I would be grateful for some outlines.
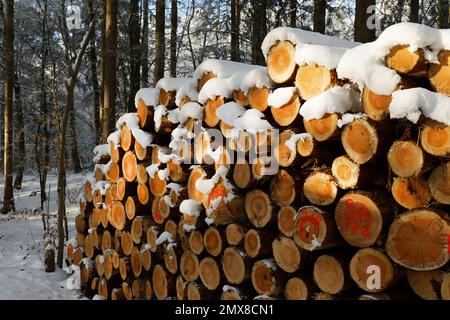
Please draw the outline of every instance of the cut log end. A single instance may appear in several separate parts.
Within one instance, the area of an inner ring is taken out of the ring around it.
[[[197,88],[197,92],[200,92],[205,83],[210,80],[214,78],[216,78],[216,76],[214,73],[210,72],[206,72],[198,79]]]
[[[339,293],[344,289],[345,285],[345,276],[344,271],[341,265],[338,260],[334,257],[330,255],[321,255],[316,261],[314,265],[313,274],[314,279],[317,285],[320,289],[326,293],[333,295]]]
[[[450,50],[444,50],[439,53],[439,64],[431,64],[429,69],[428,76],[430,82],[434,90],[445,95],[450,96],[450,86],[448,80],[450,76]]]
[[[277,218],[278,228],[282,234],[288,237],[292,237],[294,235],[295,229],[295,217],[297,213],[295,209],[293,207],[289,206],[285,206],[280,208]]]
[[[272,178],[270,189],[270,198],[276,203],[281,206],[289,205],[295,200],[296,194],[295,182],[292,176],[288,172],[284,170],[280,170],[274,178]]]
[[[341,141],[344,148],[347,153],[352,160],[359,164],[363,164],[369,161],[376,154],[378,146],[378,136],[375,128],[365,120],[361,119],[358,119],[345,126],[341,136]]]
[[[436,212],[426,209],[415,209],[401,215],[391,224],[386,245],[386,249],[391,259],[401,265],[414,270],[420,271],[436,269],[444,265],[449,261],[448,242],[448,236],[450,233],[450,227],[448,223],[439,216]]]
[[[358,183],[360,171],[359,165],[351,160],[348,156],[340,156],[335,159],[332,164],[332,174],[340,188],[345,189],[352,189],[356,187]]]
[[[304,120],[304,125],[306,132],[312,135],[315,140],[320,142],[328,140],[335,136],[335,135],[338,130],[338,122],[339,118],[337,114],[333,113],[329,114],[325,114],[321,119]]]
[[[299,96],[296,94],[294,94],[290,101],[286,104],[278,108],[271,108],[271,112],[273,117],[277,124],[283,127],[288,126],[294,122],[298,115],[301,104]]]
[[[421,298],[425,300],[440,300],[440,291],[442,291],[443,280],[444,272],[438,269],[437,270],[423,271],[407,270],[407,280],[409,285],[414,292]]]
[[[386,64],[389,68],[393,69],[399,73],[417,77],[422,77],[427,75],[428,67],[422,50],[420,49],[412,53],[408,45],[397,45],[392,48],[389,53],[386,57]]]
[[[223,105],[225,101],[222,97],[217,97],[216,99],[210,100],[205,104],[204,108],[204,112],[205,118],[204,120],[207,125],[212,128],[217,126],[219,123],[220,119],[217,117],[216,112],[219,107]]]
[[[276,262],[279,267],[286,272],[291,273],[295,272],[299,268],[300,264],[301,257],[300,252],[296,244],[292,239],[284,237],[279,238],[274,240],[272,244],[273,255]]]
[[[273,82],[281,84],[288,82],[294,79],[295,73],[297,67],[295,61],[295,47],[291,42],[287,41],[281,41],[271,48],[268,55],[267,60],[267,66],[269,75]]]
[[[334,86],[337,80],[337,75],[335,71],[322,66],[312,65],[306,65],[298,68],[295,81],[295,86],[299,89],[300,95],[303,100],[308,100],[324,92],[330,88]]]
[[[275,274],[276,270],[277,269],[273,270],[270,262],[263,260],[261,260],[256,262],[253,266],[251,276],[254,289],[261,295],[276,296],[281,291],[280,284]]]
[[[253,190],[246,194],[245,201],[245,209],[248,217],[251,223],[257,228],[261,228],[268,224],[272,217],[272,206],[268,197],[267,194],[260,190]]]
[[[290,130],[286,130],[281,133],[279,137],[279,141],[278,145],[275,149],[275,157],[281,167],[287,167],[291,166],[294,161],[296,157],[296,150],[293,150],[286,145],[286,141],[288,141],[294,134],[294,132]]]
[[[180,270],[181,274],[186,281],[194,281],[198,278],[199,274],[199,262],[197,257],[193,252],[189,251],[184,251],[181,257],[180,264]]]
[[[245,235],[244,227],[242,225],[235,223],[230,223],[226,228],[226,238],[229,245],[237,245],[241,242]]]
[[[248,90],[248,103],[251,108],[256,109],[262,112],[263,112],[267,109],[268,105],[268,103],[269,89],[265,87],[262,88],[252,87]]]
[[[245,279],[247,270],[246,271],[246,266],[244,260],[244,256],[245,254],[234,247],[229,247],[225,249],[225,250],[222,256],[222,264],[223,270],[227,280],[229,283],[238,285],[242,283]]]
[[[335,200],[337,195],[338,187],[332,175],[324,172],[319,171],[314,173],[313,173],[307,177],[303,186],[303,190],[306,197],[312,204],[321,205],[328,205],[332,204]]]
[[[221,252],[223,247],[223,242],[220,234],[218,229],[214,227],[209,227],[205,232],[203,238],[204,247],[209,254],[214,257],[218,256]]]
[[[251,170],[249,165],[246,161],[243,163],[239,163],[235,164],[233,171],[233,180],[237,187],[242,189],[246,188],[249,184],[251,179]]]
[[[202,282],[208,290],[213,290],[217,289],[220,283],[221,279],[221,275],[218,264],[215,260],[210,257],[206,257],[200,262],[199,269],[199,275]]]
[[[201,232],[197,230],[195,230],[191,232],[189,238],[189,246],[193,253],[197,255],[199,255],[203,252],[204,248],[204,245],[203,236]]]
[[[301,278],[295,277],[296,278],[291,278],[286,284],[284,295],[287,300],[307,300],[308,298],[311,294],[308,289],[307,285],[305,283]]]
[[[424,156],[422,151],[420,147],[413,141],[395,141],[390,148],[387,155],[388,162],[390,167],[395,174],[401,177],[408,177],[415,176],[419,175],[421,171],[424,164]]]
[[[450,161],[449,161],[436,168],[431,174],[428,180],[428,185],[431,193],[434,199],[440,203],[445,204],[450,204]]]
[[[392,96],[377,95],[368,88],[364,87],[362,95],[362,104],[365,112],[369,118],[376,121],[380,121],[388,117],[389,111],[389,107],[392,100]]]
[[[129,152],[126,152],[122,160],[122,170],[123,176],[128,182],[132,182],[136,179],[136,175],[137,161],[135,154],[133,152],[127,151]]]
[[[397,177],[394,180],[391,191],[394,198],[398,204],[405,208],[409,209],[413,209],[417,208],[424,207],[428,204],[432,197],[430,191],[426,182],[419,178],[412,177],[408,178]]]
[[[420,138],[423,149],[430,154],[436,156],[445,157],[450,155],[450,126],[426,125],[422,128]]]

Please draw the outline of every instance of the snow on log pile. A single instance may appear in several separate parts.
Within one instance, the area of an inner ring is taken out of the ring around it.
[[[330,299],[351,298],[363,300],[407,299],[414,295],[427,299],[450,299],[449,261],[450,141],[449,32],[409,23],[402,23],[389,28],[374,42],[362,45],[293,28],[277,28],[268,34],[262,45],[268,68],[227,61],[208,60],[199,65],[191,78],[162,78],[154,88],[143,88],[136,95],[136,113],[125,114],[117,121],[117,131],[110,134],[108,144],[95,148],[96,171],[86,181],[80,200],[80,214],[76,220],[77,237],[67,246],[67,257],[79,268],[85,296],[105,299]],[[223,141],[214,132],[208,129],[221,129]]]

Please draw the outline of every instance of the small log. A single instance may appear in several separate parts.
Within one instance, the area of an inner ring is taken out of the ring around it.
[[[419,271],[423,271],[436,269],[444,265],[449,261],[448,242],[448,236],[450,233],[450,226],[448,222],[442,218],[438,212],[430,209],[414,209],[398,216],[391,225],[386,243],[386,249],[389,257],[397,263],[410,269]]]
[[[427,75],[428,70],[428,66],[422,49],[419,49],[414,52],[410,51],[409,45],[399,45],[392,47],[389,53],[386,57],[386,63],[387,67],[391,68],[398,72],[398,73],[416,77],[422,77]]]
[[[126,220],[126,214],[125,209],[123,205],[120,201],[115,201],[111,203],[111,206],[109,214],[109,223],[115,228],[119,230],[123,230],[125,228]]]
[[[181,274],[186,281],[196,281],[199,275],[199,262],[197,257],[193,252],[189,251],[184,251],[181,257],[180,264],[180,270]]]
[[[311,298],[314,291],[314,290],[309,282],[302,279],[298,277],[294,277],[294,278],[289,279],[286,284],[284,292],[284,295],[287,300],[307,300]]]
[[[145,298],[146,294],[146,283],[149,282],[141,278],[138,278],[133,280],[131,289],[133,297],[133,298],[137,299],[141,299]]]
[[[118,179],[117,184],[117,192],[118,200],[124,200],[128,198],[129,196],[133,196],[136,195],[136,191],[137,187],[136,183],[132,182],[128,182],[125,178],[122,177]]]
[[[329,114],[325,114],[321,119],[314,119],[308,120],[304,119],[303,122],[306,132],[312,135],[315,140],[321,142],[329,140],[333,140],[334,138],[338,137],[338,133],[340,132],[338,125],[339,116],[334,113]]]
[[[79,247],[74,249],[73,254],[72,263],[78,267],[81,261],[84,257],[84,251],[83,247]]]
[[[150,146],[144,148],[137,140],[134,145],[134,152],[136,156],[136,158],[140,161],[147,161],[151,159],[152,151],[152,147]]]
[[[262,112],[263,112],[267,109],[268,105],[269,88],[265,87],[260,88],[256,87],[251,87],[250,89],[249,87],[247,98],[248,96],[248,104],[251,108],[256,109]]]
[[[301,258],[301,253],[295,242],[292,239],[284,237],[280,237],[273,240],[272,245],[273,256],[278,266],[283,270],[288,273],[292,273],[298,270],[300,266]]]
[[[278,108],[271,107],[271,113],[275,121],[279,126],[284,127],[291,125],[297,119],[299,112],[301,104],[298,94],[293,94],[291,100],[286,104]]]
[[[214,73],[210,72],[206,72],[198,79],[197,88],[197,92],[200,92],[205,83],[210,80],[217,77]]]
[[[351,280],[348,274],[347,269],[348,261],[347,257],[337,254],[333,255],[321,255],[316,261],[314,265],[313,274],[314,281],[321,290],[328,294],[334,295],[346,290],[351,287]]]
[[[104,274],[104,256],[102,255],[97,255],[95,258],[95,268],[99,277],[102,277]]]
[[[185,300],[186,297],[187,299],[187,288],[188,282],[185,282],[182,276],[180,275],[178,275],[176,281],[176,292],[177,300]]]
[[[370,192],[357,191],[350,192],[343,196],[338,202],[335,209],[335,218],[338,229],[344,239],[353,246],[361,248],[372,246],[391,222],[393,215],[394,208],[390,199],[386,194],[378,192]]]
[[[190,173],[187,185],[188,195],[189,199],[191,199],[195,200],[200,203],[204,202],[207,197],[206,195],[202,193],[195,187],[196,183],[196,181],[202,178],[205,174],[204,170],[200,168],[195,168]]]
[[[108,250],[112,248],[112,238],[111,233],[107,230],[106,229],[103,233],[102,237],[101,248],[103,253],[104,253]]]
[[[274,260],[269,259],[265,260],[262,260],[255,262],[252,268],[251,277],[253,286],[257,293],[261,295],[265,295],[275,297],[282,293],[286,281],[284,272],[279,268],[278,268]]]
[[[425,166],[425,159],[424,154],[421,148],[413,141],[396,140],[391,146],[387,155],[388,162],[390,167],[395,174],[401,177],[405,177],[418,176],[423,170]]]
[[[219,286],[221,282],[222,278],[219,266],[213,258],[209,257],[204,257],[201,261],[199,265],[199,275],[201,280],[205,287],[211,290],[216,290]]]
[[[274,201],[277,205],[282,206],[286,206],[292,204],[296,198],[297,195],[296,190],[296,182],[292,176],[285,170],[281,170],[272,178],[270,186],[270,199]]]
[[[303,191],[306,197],[312,204],[319,205],[323,205],[323,206],[332,204],[335,200],[337,196],[338,191],[338,187],[331,173],[328,173],[329,170],[317,170],[309,175],[306,179],[303,186]]]
[[[172,297],[176,295],[176,281],[175,276],[167,272],[164,267],[158,264],[154,267],[152,275],[152,280],[155,297],[159,300],[165,300]]]
[[[133,241],[136,244],[140,244],[145,238],[147,233],[148,227],[149,229],[152,225],[152,220],[150,216],[138,216],[133,219],[131,226],[131,234]]]
[[[122,290],[126,299],[127,300],[131,300],[133,299],[132,288],[132,281],[130,280],[124,280],[122,283]]]
[[[139,183],[137,187],[137,194],[139,202],[140,203],[143,205],[150,205],[153,199],[150,195],[150,193],[148,187],[144,184]]]
[[[150,213],[150,206],[141,204],[137,196],[129,196],[126,201],[125,203],[125,207],[126,215],[129,220],[133,220],[135,216],[140,216],[145,215]]]
[[[221,260],[222,264],[222,268],[224,272],[226,278],[229,283],[239,285],[245,282],[251,278],[251,262],[249,257],[241,250],[236,247],[227,247],[224,251]]]
[[[152,254],[148,244],[143,244],[140,251],[140,258],[142,265],[143,269],[146,271],[150,271],[152,266]]]
[[[146,279],[145,282],[145,287],[144,298],[147,300],[152,300],[153,298],[153,287],[152,287],[150,279]]]
[[[109,151],[111,158],[112,163],[114,164],[118,164],[121,160],[124,154],[124,150],[120,147],[115,145],[115,143],[110,143],[109,146]]]
[[[142,99],[139,99],[138,105],[137,108],[137,116],[139,120],[139,124],[140,128],[144,130],[149,132],[153,132],[154,130],[154,110],[153,106],[148,106],[144,103]]]
[[[115,183],[117,182],[120,177],[121,173],[120,165],[116,163],[111,163],[107,172],[107,180],[112,182]]]
[[[203,252],[204,247],[203,236],[201,232],[197,230],[195,230],[191,232],[189,236],[189,247],[194,254],[199,255]]]
[[[115,251],[114,251],[111,249],[110,248],[104,255],[104,261],[103,265],[104,271],[104,275],[107,280],[111,279],[114,275],[115,276],[119,274],[119,272],[118,268],[114,268],[113,259],[113,255]]]
[[[331,88],[336,84],[337,80],[337,74],[335,70],[330,70],[326,67],[314,65],[305,65],[298,68],[295,81],[295,85],[298,89],[303,100],[308,100],[322,93]]]
[[[392,96],[378,95],[371,91],[368,87],[364,87],[361,98],[363,107],[365,112],[369,118],[376,121],[380,121],[388,117],[389,113],[389,107],[392,100]]]
[[[148,181],[148,174],[146,170],[146,165],[145,165],[141,163],[137,165],[136,172],[136,179],[139,184],[146,184]]]
[[[211,226],[205,232],[203,236],[203,241],[204,247],[209,254],[214,257],[216,257],[220,255],[224,248],[224,237],[223,233],[216,228]]]
[[[292,237],[294,234],[296,229],[295,226],[295,218],[297,214],[297,212],[293,207],[289,206],[284,206],[280,208],[280,209],[277,216],[277,222],[279,231],[285,236],[288,237]]]
[[[339,187],[343,189],[353,189],[361,185],[361,181],[366,175],[360,172],[360,165],[351,160],[349,156],[345,155],[336,158],[333,162],[331,170],[334,178]]]
[[[154,221],[158,224],[162,225],[165,221],[163,214],[160,209],[160,199],[159,197],[155,197],[152,202],[151,209],[152,217]]]
[[[254,258],[265,258],[272,255],[272,242],[276,236],[273,232],[253,229],[251,229],[245,234],[244,241],[244,247],[245,251],[249,257]]]
[[[443,278],[445,274],[442,270],[438,269],[437,270],[423,271],[407,270],[407,280],[409,285],[416,295],[425,300],[441,300],[441,290],[443,282]]]
[[[131,250],[131,256],[130,260],[131,264],[131,267],[134,277],[137,277],[136,278],[140,276],[142,272],[142,265],[140,257],[140,250],[136,247],[133,246]]]
[[[122,160],[122,173],[124,178],[129,182],[133,182],[136,178],[136,174],[137,160],[135,155],[134,152],[130,151],[126,152]]]
[[[154,197],[162,197],[167,191],[167,183],[165,179],[160,179],[159,174],[155,174],[153,178],[151,176],[149,179],[149,183],[150,191]]]
[[[429,69],[428,76],[430,82],[434,90],[445,95],[450,96],[450,87],[448,81],[450,73],[450,50],[442,50],[439,54],[438,58],[439,60],[439,64],[431,64]]]
[[[84,285],[90,285],[92,281],[92,279],[98,276],[96,271],[95,268],[93,261],[89,259],[83,259],[80,263],[80,275],[81,283]]]
[[[120,241],[123,254],[127,256],[131,255],[133,247],[133,239],[130,232],[125,231],[123,232],[122,232]]]
[[[212,128],[216,127],[219,123],[220,119],[217,117],[216,113],[217,109],[225,103],[225,101],[223,97],[218,96],[214,99],[210,100],[208,100],[204,106],[204,120],[207,126]]]
[[[117,189],[117,185],[116,183],[112,183],[109,189],[106,190],[105,197],[105,202],[108,206],[114,201],[118,200]]]
[[[171,106],[171,107],[175,106],[175,101],[176,91],[168,91],[164,89],[162,89],[161,87],[159,96],[160,98],[160,104],[164,106]]]
[[[267,194],[260,190],[252,190],[246,194],[245,201],[245,209],[248,217],[250,221],[254,226],[258,228],[262,228],[269,224],[269,222],[273,221],[275,217],[275,214],[273,214],[273,207],[269,198]]]
[[[428,153],[435,156],[444,157],[450,157],[450,125],[445,126],[440,123],[430,121],[424,125],[421,129],[420,138],[421,145],[424,150]]]
[[[176,250],[173,248],[167,248],[164,252],[164,264],[168,272],[172,274],[177,274],[178,270],[178,261],[177,252],[180,250]]]
[[[129,151],[133,149],[135,140],[131,130],[130,130],[126,124],[124,125],[123,125],[120,131],[120,143],[121,147],[125,152]]]
[[[246,233],[246,228],[244,228],[241,224],[235,223],[233,223],[226,226],[226,239],[228,244],[234,246],[239,245],[244,238]]]
[[[296,216],[295,227],[296,232],[294,232],[293,239],[298,246],[305,250],[311,251],[333,247],[337,246],[343,243],[342,238],[341,238],[334,222],[333,216],[329,213],[315,206],[305,206],[300,208]]]
[[[267,65],[268,73],[272,81],[276,83],[281,84],[289,82],[294,80],[296,74],[297,66],[295,62],[295,47],[291,42],[287,41],[280,41],[270,49],[267,58]]]
[[[292,166],[296,158],[297,153],[296,150],[293,150],[289,148],[286,144],[286,143],[295,133],[294,131],[290,130],[283,130],[279,136],[279,142],[274,151],[275,158],[281,167],[288,167]]]
[[[167,168],[169,169],[169,173],[171,181],[175,182],[180,183],[185,181],[187,177],[187,174],[182,166],[179,161],[172,159],[167,164]]]
[[[357,253],[351,259],[349,267],[351,277],[360,288],[365,291],[371,293],[383,291],[393,285],[400,277],[403,273],[391,262],[388,256],[379,249],[369,248],[365,248],[357,251]],[[379,285],[370,281],[369,280],[374,271],[377,272],[377,270],[370,270],[371,265],[372,266],[378,267],[380,272],[379,277]]]
[[[249,186],[252,179],[251,170],[249,165],[247,161],[245,159],[243,163],[237,163],[234,165],[233,172],[233,179],[234,183],[238,188],[243,189],[247,188]]]
[[[444,163],[433,170],[428,179],[428,185],[433,198],[440,203],[445,204],[450,204],[450,160],[449,162]]]
[[[233,93],[233,99],[239,104],[245,107],[246,106],[248,105],[248,99],[244,92],[241,90],[235,90]]]
[[[413,209],[417,208],[424,207],[428,204],[432,197],[427,183],[423,180],[419,178],[413,177],[406,178],[398,177],[394,179],[391,190],[393,197],[396,201],[399,204],[403,207],[409,209]]]
[[[128,279],[127,278],[127,276],[131,270],[131,266],[130,257],[121,257],[119,261],[119,272],[122,280]]]

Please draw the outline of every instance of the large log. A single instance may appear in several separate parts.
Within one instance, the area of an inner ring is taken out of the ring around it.
[[[245,282],[250,279],[251,275],[251,265],[250,258],[241,250],[236,247],[227,247],[224,252],[222,256],[222,267],[226,278],[229,283],[239,285]]]
[[[429,121],[422,126],[420,136],[420,140],[422,148],[428,153],[435,156],[444,157],[448,157],[450,154],[450,125],[444,125],[438,122]]]
[[[337,196],[338,192],[338,187],[330,171],[332,170],[317,170],[309,175],[306,179],[303,185],[303,191],[306,197],[312,204],[325,206],[332,204],[335,200]]]
[[[301,260],[301,252],[294,241],[292,239],[284,237],[279,237],[272,242],[273,256],[278,266],[283,270],[288,273],[292,273],[298,270],[300,266]]]
[[[406,178],[398,177],[394,179],[391,190],[393,197],[399,205],[407,209],[412,209],[416,208],[425,207],[432,198],[428,185],[425,181],[419,178],[413,177]]]
[[[424,51],[422,49],[418,49],[412,53],[410,50],[409,45],[399,45],[392,47],[389,53],[386,57],[386,63],[387,67],[391,68],[398,72],[398,73],[416,77],[422,77],[427,75],[428,70],[428,66],[426,62]]]
[[[280,41],[274,46],[269,51],[267,59],[267,63],[268,73],[273,82],[281,84],[289,82],[294,80],[296,74],[297,66],[295,62],[295,47],[291,42],[287,41]]]
[[[448,81],[450,74],[450,50],[444,50],[439,53],[438,59],[439,57],[439,64],[431,64],[429,69],[428,76],[429,80],[434,90],[445,95],[450,96],[450,86]]]
[[[305,65],[298,68],[295,81],[295,86],[299,89],[300,95],[303,100],[308,100],[324,92],[332,87],[336,84],[337,80],[337,74],[335,70],[330,70],[326,67],[314,65]]]
[[[351,281],[347,267],[349,258],[344,255],[337,253],[332,255],[329,254],[320,256],[316,261],[314,265],[313,274],[314,280],[318,287],[324,292],[332,295],[340,293],[350,288],[351,286]]]

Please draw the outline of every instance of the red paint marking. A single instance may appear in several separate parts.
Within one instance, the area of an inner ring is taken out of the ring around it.
[[[211,192],[208,197],[208,208],[210,205],[212,200],[214,200],[218,198],[223,198],[227,196],[227,192],[225,188],[222,186],[217,186],[219,187],[215,187]]]
[[[447,237],[447,247],[448,253],[450,256],[450,234],[448,234]]]
[[[158,213],[154,214],[154,220],[157,222],[162,222],[163,220],[162,216]]]
[[[355,202],[351,199],[347,199],[345,202],[346,206],[344,212],[344,231],[350,229],[353,236],[359,232],[362,236],[369,239],[372,235],[370,231],[370,228],[372,221],[367,208],[364,204],[359,202]]]
[[[311,209],[305,209],[300,215],[299,229],[298,234],[301,239],[303,234],[303,229],[307,227],[308,223],[310,227],[310,231],[306,231],[306,236],[307,240],[310,236],[310,233],[312,233],[315,231],[311,231],[311,228],[319,230],[320,225],[321,221],[321,216],[313,210],[309,211]]]
[[[92,188],[91,183],[87,182],[89,183],[86,183],[86,189],[88,193],[92,193]]]

